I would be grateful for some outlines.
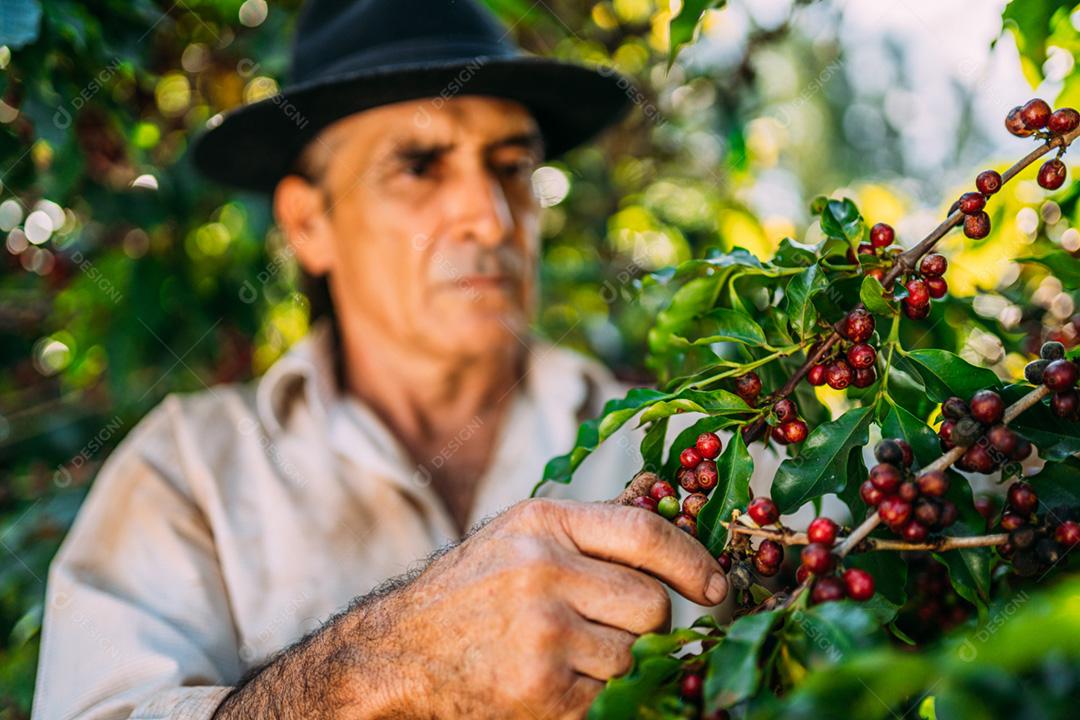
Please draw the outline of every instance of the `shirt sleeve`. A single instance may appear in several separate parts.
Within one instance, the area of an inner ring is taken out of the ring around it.
[[[169,456],[171,425],[166,411],[160,407],[140,424],[106,462],[50,569],[32,720],[89,720],[127,718],[210,719],[240,673],[236,634],[210,527],[182,481],[185,458]],[[158,463],[163,456],[170,463],[167,469]]]

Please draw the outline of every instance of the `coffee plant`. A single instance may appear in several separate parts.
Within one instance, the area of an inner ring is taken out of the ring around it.
[[[705,615],[688,628],[638,639],[630,674],[611,681],[591,709],[594,718],[877,717],[918,708],[921,717],[999,716],[1005,707],[1021,707],[1030,688],[1039,687],[1040,716],[1055,717],[1079,687],[1080,579],[1070,577],[1080,541],[1080,370],[1080,350],[1050,339],[1016,382],[1005,383],[993,372],[940,348],[904,346],[902,325],[935,322],[935,303],[948,296],[948,260],[934,248],[955,227],[975,242],[990,233],[989,203],[1004,184],[1043,157],[1036,182],[1048,191],[1062,187],[1067,172],[1060,158],[1080,132],[1080,112],[1034,99],[1008,113],[1006,129],[1038,145],[1004,173],[984,170],[931,233],[904,251],[889,224],[868,226],[852,200],[821,198],[811,204],[825,239],[813,247],[786,239],[768,262],[740,248],[683,263],[645,278],[640,288],[664,287],[671,296],[648,335],[649,363],[660,381],[656,388],[635,388],[581,426],[573,450],[548,462],[542,482],[570,483],[575,469],[598,445],[635,416],[645,429],[640,449],[645,465],[616,501],[659,514],[702,541],[728,573],[735,608],[730,623]],[[766,496],[750,497],[754,461],[748,448],[759,441],[786,455]],[[974,496],[969,476],[995,474],[1005,497]],[[814,388],[824,385],[847,396],[831,419]],[[818,514],[803,530],[787,526],[782,519],[809,504]],[[701,416],[668,443],[668,419],[683,412]],[[821,513],[828,495],[848,506],[848,524]],[[1046,664],[1067,669],[1057,686],[1024,681],[1049,671]]]

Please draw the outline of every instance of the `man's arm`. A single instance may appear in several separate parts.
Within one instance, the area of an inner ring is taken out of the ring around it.
[[[398,582],[365,598],[267,665],[223,702],[215,718],[302,717],[370,718],[375,717],[580,717],[608,678],[630,669],[630,645],[638,635],[668,627],[671,603],[659,577],[692,601],[707,605],[721,602],[728,588],[719,566],[701,544],[654,514],[635,508],[604,504],[532,500],[517,504],[436,560],[415,579]]]

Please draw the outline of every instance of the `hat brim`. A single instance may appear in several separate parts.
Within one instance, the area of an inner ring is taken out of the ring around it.
[[[549,159],[589,140],[625,115],[631,104],[632,85],[614,70],[598,69],[532,56],[513,56],[419,65],[403,65],[341,75],[285,89],[279,94],[228,113],[221,123],[196,139],[192,154],[195,165],[205,176],[227,185],[259,192],[272,192],[278,181],[291,171],[298,153],[322,129],[337,120],[357,112],[406,100],[448,98],[460,95],[485,95],[518,101],[531,111],[540,129]]]

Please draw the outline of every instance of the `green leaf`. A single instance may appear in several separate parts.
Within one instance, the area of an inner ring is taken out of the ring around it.
[[[770,263],[782,268],[806,268],[816,263],[817,255],[813,250],[798,246],[791,238],[784,237]]]
[[[959,595],[983,610],[989,597],[990,575],[993,553],[990,548],[969,548],[937,553],[933,555],[947,567],[951,584]],[[950,485],[946,497],[957,505],[958,519],[955,524],[945,530],[943,534],[952,537],[976,536],[985,532],[985,519],[975,510],[971,487],[964,477],[950,470],[949,475]]]
[[[816,327],[817,317],[817,311],[810,299],[814,294],[827,286],[828,281],[820,267],[814,264],[792,278],[788,283],[785,290],[785,311],[790,318],[793,331],[801,338],[805,338]]]
[[[923,466],[930,464],[941,455],[939,438],[935,432],[924,422],[902,407],[893,405],[886,415],[882,424],[882,438],[899,438],[905,440],[911,447],[918,465]]]
[[[1080,423],[1066,421],[1056,417],[1044,402],[1040,402],[1023,413],[1010,424],[1011,428],[1038,447],[1040,457],[1056,463],[1080,452]],[[1027,386],[1015,385],[1006,388],[1002,394],[1009,405],[1033,389]]]
[[[757,347],[766,344],[766,336],[761,327],[744,312],[726,308],[715,308],[704,315],[696,325],[696,337],[689,341],[692,345],[708,345],[718,342],[736,342]]]
[[[643,470],[654,472],[658,474],[661,472],[665,442],[668,425],[668,417],[663,417],[652,423],[641,442],[640,448],[643,460]]]
[[[730,416],[748,413],[752,410],[742,399],[733,393],[723,390],[695,390],[690,389],[681,391],[675,395],[668,395],[668,399],[655,402],[643,413],[640,420],[642,424],[680,413],[689,412],[719,416]]]
[[[694,32],[704,12],[709,9],[719,7],[725,4],[725,0],[684,0],[680,12],[669,21],[669,50],[668,67],[670,68],[682,47],[690,43],[693,38]]]
[[[1075,5],[1075,0],[1042,0],[1035,2],[1028,0],[1012,0],[1005,8],[1002,14],[1002,27],[1013,32],[1020,56],[1023,73],[1033,88],[1037,87],[1043,78],[1043,66],[1046,60],[1048,40],[1056,22],[1067,19],[1069,13]],[[1054,17],[1060,12],[1062,16],[1060,20]]]
[[[761,672],[758,655],[780,612],[775,610],[744,616],[732,623],[725,638],[712,652],[705,684],[706,707],[708,711],[729,707],[753,695],[757,690],[761,681]]]
[[[869,276],[865,276],[862,282],[860,290],[860,298],[863,303],[870,312],[878,315],[891,316],[896,314],[897,308],[884,297],[885,290],[881,284],[875,277]]]
[[[0,45],[7,45],[14,51],[36,41],[39,35],[42,9],[38,0],[5,0],[0,5]]]
[[[711,554],[718,555],[727,540],[727,530],[719,521],[729,521],[733,509],[746,506],[749,502],[749,482],[753,472],[754,464],[740,432],[734,432],[727,446],[717,460],[718,483],[709,500],[700,511],[698,518],[699,540],[709,548]]]
[[[1060,463],[1049,463],[1034,477],[1029,479],[1038,493],[1041,505],[1047,507],[1052,511],[1060,507],[1073,508],[1080,507],[1080,460],[1074,458]]]
[[[870,646],[882,636],[880,618],[862,604],[845,600],[816,605],[804,610],[795,610],[790,614],[785,627],[785,635],[793,636],[800,645],[800,655],[811,669],[835,663],[851,655],[856,651]]]
[[[907,564],[898,552],[872,551],[848,555],[845,562],[848,566],[862,569],[874,576],[876,593],[886,600],[892,607],[893,613],[906,602],[906,596]]]
[[[780,466],[772,485],[772,497],[783,514],[793,512],[805,503],[828,493],[839,493],[847,484],[847,466],[849,455],[867,442],[869,427],[873,418],[873,406],[852,409],[834,421],[820,425],[812,431],[803,446],[798,457],[785,460]]]
[[[865,229],[862,217],[855,203],[847,197],[842,200],[828,200],[821,214],[821,228],[827,236],[846,240],[852,247],[861,240]]]
[[[1000,387],[1000,380],[991,370],[973,365],[953,353],[938,349],[921,349],[909,352],[904,357],[905,362],[913,367],[923,381],[929,396],[936,402],[941,402],[953,395],[967,399],[980,389]]]
[[[1080,264],[1074,256],[1065,251],[1054,251],[1038,257],[1030,256],[1016,259],[1021,263],[1034,263],[1042,265],[1046,268],[1065,285],[1069,287],[1075,287],[1080,286]]]

